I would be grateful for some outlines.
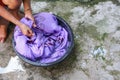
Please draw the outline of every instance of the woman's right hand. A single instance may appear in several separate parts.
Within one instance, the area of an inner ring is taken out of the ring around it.
[[[20,27],[21,30],[23,34],[29,37],[32,37],[33,35],[33,31],[26,25],[25,24],[21,24]]]

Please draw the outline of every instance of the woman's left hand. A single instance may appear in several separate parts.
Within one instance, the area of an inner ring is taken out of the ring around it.
[[[26,12],[25,17],[32,20],[33,22],[33,27],[36,27],[35,20],[32,14],[33,13],[27,13]]]

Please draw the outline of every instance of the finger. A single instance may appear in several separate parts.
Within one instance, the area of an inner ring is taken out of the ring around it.
[[[33,36],[33,31],[31,30],[29,30],[29,35],[32,36]]]
[[[31,30],[28,31],[30,32],[28,33],[33,34],[33,31]]]
[[[36,25],[35,21],[33,17],[31,18],[26,17],[26,19],[34,21],[33,22],[33,27],[36,27]]]
[[[32,34],[28,34],[25,36],[32,37]]]
[[[29,31],[28,30],[26,34],[25,34],[27,37],[31,37],[32,35],[33,34]]]
[[[33,22],[35,21],[33,16],[31,19]]]
[[[32,20],[32,21],[34,20],[30,17],[26,16],[24,17],[28,20]]]
[[[38,26],[34,23],[36,22],[33,22],[33,27],[37,27]]]
[[[33,25],[33,27],[36,27],[36,25],[34,17],[32,17]]]

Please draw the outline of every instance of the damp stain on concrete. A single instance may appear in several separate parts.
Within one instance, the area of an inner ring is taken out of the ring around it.
[[[120,76],[120,66],[119,68],[120,62],[120,28],[120,4],[119,6],[120,1],[118,0],[91,0],[91,1],[87,3],[87,2],[84,3],[77,0],[75,1],[70,0],[72,1],[64,0],[66,1],[60,0],[49,1],[47,0],[35,0],[37,1],[32,0],[32,5],[33,13],[41,12],[45,11],[53,13],[61,17],[65,20],[66,20],[73,30],[75,43],[73,51],[72,51],[70,56],[69,56],[62,62],[58,64],[48,67],[39,67],[33,66],[21,60],[20,59],[21,65],[25,71],[15,71],[0,75],[0,79],[3,80],[21,80],[22,77],[22,80],[81,80],[119,80]],[[11,42],[12,36],[12,30],[11,33],[8,38],[5,44],[0,44],[0,67],[3,67],[2,68],[6,67],[9,62],[11,58],[11,56],[15,56],[16,55],[14,51],[13,50]]]

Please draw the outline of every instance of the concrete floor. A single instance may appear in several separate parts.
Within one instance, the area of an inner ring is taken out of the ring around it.
[[[37,1],[32,1],[32,5],[33,13],[43,12],[44,11],[51,12],[60,16],[68,22],[72,29],[75,37],[75,46],[72,52],[71,51],[71,55],[62,62],[53,66],[47,67],[39,67],[33,66],[27,63],[26,63],[17,57],[13,49],[12,45],[12,41],[13,27],[10,31],[10,33],[7,40],[4,44],[0,44],[0,80],[120,80],[120,7],[118,3],[120,3],[120,0],[117,1],[117,3],[110,1],[99,2],[99,3],[92,5],[87,4],[83,5],[81,3],[77,2],[69,1],[70,2],[60,1],[53,2],[51,1],[41,1],[35,0]],[[23,9],[21,6],[21,10]]]

